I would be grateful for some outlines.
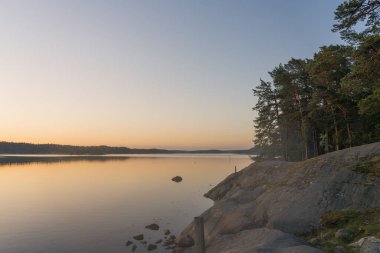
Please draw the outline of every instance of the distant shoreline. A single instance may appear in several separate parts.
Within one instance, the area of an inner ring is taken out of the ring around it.
[[[14,143],[16,142],[0,142],[0,155],[39,155],[120,155],[143,154],[229,154],[242,154],[251,155],[255,154],[255,148],[243,150],[218,150],[214,149],[208,150],[173,150],[150,148],[152,149],[141,149],[122,147],[98,146],[76,146],[70,145],[48,144]]]

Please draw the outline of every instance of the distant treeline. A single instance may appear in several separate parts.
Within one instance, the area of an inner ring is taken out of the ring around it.
[[[155,149],[138,149],[123,147],[95,146],[76,146],[68,145],[46,144],[15,143],[11,142],[0,142],[0,154],[54,154],[77,155],[93,155],[116,154],[167,154],[186,153],[209,154],[227,153],[242,154],[255,154],[255,150],[254,148],[246,150],[197,150],[191,151],[177,150]]]
[[[258,116],[255,120],[255,144],[261,157],[282,157],[286,160],[302,160],[325,153],[353,146],[380,141],[380,1],[372,0],[348,0],[338,6],[335,12],[336,23],[332,30],[340,33],[342,39],[346,41],[347,45],[333,45],[321,47],[312,59],[292,59],[285,64],[281,64],[269,72],[272,82],[262,81],[253,91],[258,98],[258,102],[253,109],[258,112]],[[355,31],[355,27],[364,27],[362,31]],[[362,22],[363,26],[357,25]]]

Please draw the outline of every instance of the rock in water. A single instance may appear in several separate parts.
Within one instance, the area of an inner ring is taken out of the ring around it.
[[[138,234],[140,235],[137,235],[133,237],[134,239],[139,241],[144,239],[144,235],[142,234]]]
[[[135,245],[133,245],[131,250],[132,250],[133,253],[137,248],[137,246]]]
[[[149,224],[151,225],[147,225],[145,228],[152,230],[159,230],[159,225],[155,224]]]
[[[183,180],[182,177],[178,176],[174,177],[173,176],[172,181],[173,181],[177,183],[181,182]]]
[[[149,244],[147,248],[148,251],[151,251],[156,249],[158,247],[154,244]]]
[[[164,232],[165,235],[168,235],[172,232],[168,229],[166,229]]]
[[[126,244],[126,246],[129,246],[134,243],[131,241],[127,241]]]

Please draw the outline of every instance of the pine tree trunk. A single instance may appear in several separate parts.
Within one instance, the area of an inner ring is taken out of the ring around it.
[[[335,139],[335,150],[338,151],[339,149],[339,138],[338,129],[335,117],[335,115],[333,119],[334,123],[334,127]]]
[[[317,134],[315,130],[313,130],[313,150],[314,148],[313,153],[314,157],[317,156],[318,156],[318,145],[317,138]]]
[[[350,123],[346,122],[346,126],[348,135],[349,146],[351,149],[352,145],[352,135],[349,124]]]
[[[329,140],[328,129],[327,127],[325,131],[326,135],[326,138],[324,150],[326,154],[327,153],[329,152]]]

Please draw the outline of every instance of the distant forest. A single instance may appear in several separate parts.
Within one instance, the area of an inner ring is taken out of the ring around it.
[[[254,95],[258,97],[258,101],[253,109],[259,114],[255,121],[255,146],[262,158],[281,157],[285,160],[293,161],[302,160],[325,153],[368,143],[380,141],[380,0],[348,0],[339,5],[335,12],[335,22],[332,31],[337,32],[347,44],[322,46],[312,59],[291,59],[285,64],[280,64],[269,72],[272,81],[260,80],[260,84],[253,89]],[[359,32],[358,27],[362,28]]]
[[[123,147],[95,146],[76,146],[68,145],[46,144],[15,143],[11,142],[0,142],[0,154],[53,154],[76,155],[94,155],[117,154],[167,154],[190,153],[205,154],[220,154],[224,153],[243,154],[255,154],[255,150],[254,148],[246,150],[197,150],[191,151],[177,150],[155,149],[138,149]]]

